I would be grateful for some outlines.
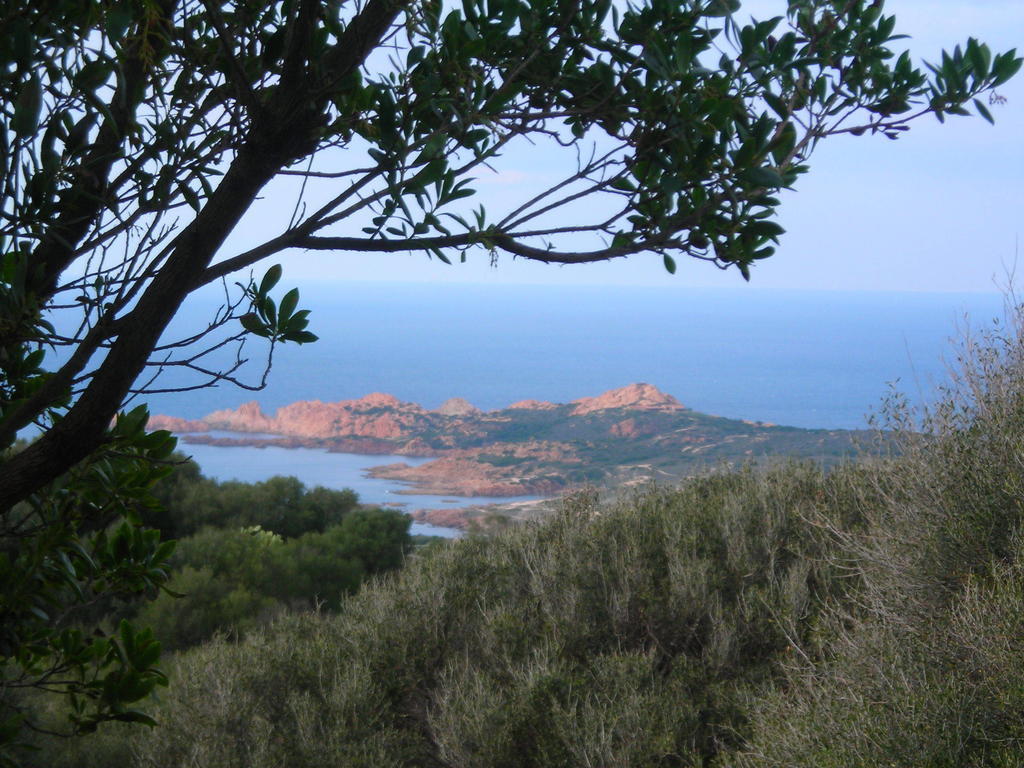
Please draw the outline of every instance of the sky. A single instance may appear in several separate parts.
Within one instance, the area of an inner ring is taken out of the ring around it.
[[[795,191],[783,193],[778,221],[787,231],[775,256],[757,265],[747,290],[854,290],[992,292],[1003,290],[1015,267],[1024,220],[1024,72],[998,89],[1007,103],[992,108],[996,123],[993,127],[979,117],[952,117],[942,126],[932,117],[921,118],[898,142],[880,136],[834,137],[819,144]],[[668,275],[657,255],[644,255],[602,264],[559,267],[502,257],[494,268],[485,252],[470,254],[468,263],[449,266],[421,255],[344,254],[293,252],[281,259],[290,280],[328,282],[353,280],[456,283],[635,285],[703,287],[743,287],[739,273],[692,259],[680,260],[676,275]],[[909,48],[916,62],[940,60],[940,52],[975,36],[997,53],[1014,47],[1024,51],[1024,2],[1020,0],[887,0],[884,12],[897,16],[896,32],[912,36],[893,45],[896,52]],[[294,190],[271,186],[249,220],[228,245],[241,249],[257,244],[267,222],[276,221],[294,205]],[[545,174],[544,153],[515,155],[500,178],[480,180],[484,197],[497,200]],[[738,16],[762,19],[784,14],[785,0],[748,0]]]

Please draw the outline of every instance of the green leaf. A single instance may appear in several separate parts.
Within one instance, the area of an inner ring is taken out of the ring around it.
[[[258,292],[261,295],[266,295],[278,282],[282,275],[282,268],[280,264],[274,264],[267,272],[261,282]]]
[[[1015,75],[1021,68],[1022,62],[1022,58],[1015,58],[1016,49],[1012,49],[1001,56],[997,56],[993,64],[992,71],[993,77],[992,87],[997,87],[1005,82]]]
[[[113,719],[123,722],[140,723],[152,727],[158,726],[158,722],[150,716],[140,711],[133,710],[129,710],[113,715]]]
[[[108,11],[105,22],[106,31],[111,40],[116,42],[122,38],[132,21],[132,15],[127,3],[122,3]]]
[[[281,300],[278,310],[278,326],[285,325],[291,317],[296,307],[299,297],[299,292],[298,288],[291,288]]]
[[[759,220],[752,223],[745,227],[744,231],[754,237],[763,238],[769,238],[773,240],[777,240],[778,236],[784,233],[785,229],[776,222],[768,220]]]
[[[16,136],[20,138],[26,138],[34,133],[38,126],[42,103],[42,84],[37,74],[33,73],[28,81],[22,85],[15,103],[14,115],[11,124]]]
[[[973,101],[975,107],[978,112],[985,120],[991,124],[994,124],[994,119],[987,107],[978,99],[974,98]]]
[[[44,611],[40,608],[36,606],[29,606],[29,611],[33,614],[38,618],[45,622],[49,622],[49,615]]]
[[[703,15],[709,17],[722,17],[730,15],[740,10],[741,5],[740,0],[711,0],[703,11]]]
[[[197,192],[190,187],[188,183],[180,180],[177,184],[178,189],[191,208],[198,213],[201,208],[201,203]]]
[[[784,163],[796,144],[797,136],[793,123],[787,122],[780,132],[778,137],[771,150],[773,158],[778,165]]]
[[[299,344],[310,343],[317,341],[319,337],[311,332],[302,330],[292,333],[287,333],[283,338],[287,341],[293,341]]]
[[[104,60],[97,59],[87,62],[75,76],[74,81],[76,88],[92,92],[105,83],[110,76],[112,68],[110,64]]]
[[[420,45],[416,45],[411,47],[407,55],[407,67],[410,69],[424,59],[425,52],[426,50],[424,46]]]
[[[482,141],[490,136],[490,130],[483,128],[472,129],[466,132],[465,139],[465,144],[474,145]]]
[[[256,314],[251,312],[243,315],[239,318],[241,324],[246,330],[259,335],[265,335],[266,331],[266,326],[260,320]]]
[[[756,167],[745,170],[740,176],[743,180],[760,187],[778,188],[785,186],[785,182],[776,170],[766,167]]]
[[[674,259],[667,254],[663,254],[663,260],[664,266],[668,273],[674,275],[676,272],[676,263]]]
[[[445,264],[451,265],[451,261],[449,259],[440,249],[436,248],[432,248],[430,252]]]
[[[983,44],[979,44],[975,39],[971,38],[967,42],[966,52],[972,64],[973,73],[978,80],[984,80],[988,75],[991,62],[991,54],[987,46]]]
[[[266,320],[269,327],[275,327],[277,324],[277,314],[276,305],[273,299],[268,296],[263,296],[259,302],[257,308],[259,312]]]
[[[779,117],[786,121],[790,116],[790,110],[786,101],[779,96],[766,91],[763,96],[766,102]]]

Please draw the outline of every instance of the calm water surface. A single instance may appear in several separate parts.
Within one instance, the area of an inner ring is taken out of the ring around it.
[[[262,481],[273,475],[295,476],[308,487],[321,486],[335,489],[350,488],[356,492],[363,503],[397,507],[401,509],[442,509],[474,504],[528,500],[540,497],[461,497],[398,493],[408,489],[408,485],[389,480],[367,477],[365,473],[369,467],[402,462],[415,466],[430,460],[396,455],[363,455],[329,452],[321,449],[241,446],[228,447],[186,443],[183,439],[178,447],[197,462],[206,476],[220,481],[235,480],[246,482]],[[413,522],[412,533],[452,537],[461,534],[457,530]],[[222,437],[240,437],[237,433],[218,432],[211,435]]]
[[[756,291],[741,283],[732,289],[499,286],[463,285],[341,284],[301,285],[301,305],[312,310],[310,328],[322,338],[313,345],[277,347],[267,389],[253,394],[228,385],[182,394],[149,397],[153,411],[194,418],[256,398],[267,411],[298,400],[337,401],[380,391],[433,409],[450,397],[461,396],[485,411],[528,398],[563,402],[641,381],[653,384],[690,407],[710,414],[803,427],[860,428],[894,381],[915,399],[946,378],[943,358],[965,315],[976,325],[984,325],[1001,312],[1001,297],[995,294],[961,294]],[[214,303],[197,301],[181,312],[175,322],[178,332],[194,331],[209,318]],[[249,379],[259,380],[255,362],[265,359],[263,342],[253,338],[244,351],[251,360]],[[167,376],[165,384],[184,383],[184,379]]]

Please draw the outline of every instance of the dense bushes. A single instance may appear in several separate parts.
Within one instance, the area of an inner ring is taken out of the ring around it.
[[[221,529],[205,528],[195,535],[180,541],[172,561],[175,568],[165,593],[143,607],[138,616],[139,624],[153,627],[165,648],[178,650],[209,639],[219,629],[237,635],[259,626],[286,609],[338,608],[342,596],[351,593],[370,575],[399,567],[410,547],[408,516],[393,510],[370,509],[353,511],[322,533],[313,531],[289,540],[258,527]]]
[[[202,476],[197,465],[178,454],[179,470],[154,487],[154,496],[161,504],[139,510],[145,524],[160,529],[164,537],[180,537],[172,560],[173,572],[165,593],[139,607],[138,622],[154,628],[165,649],[179,650],[207,640],[220,630],[238,637],[288,609],[337,608],[343,595],[353,592],[367,576],[399,567],[410,548],[409,517],[394,510],[358,509],[358,497],[352,490],[308,489],[294,477],[276,476],[259,483],[218,482]],[[131,614],[134,607],[106,607],[116,614]]]
[[[837,605],[831,623],[839,629],[825,663],[797,665],[787,669],[781,686],[754,707],[751,735],[739,765],[832,768],[852,766],[1024,766],[1024,397],[1024,312],[1019,308],[1009,313],[1009,324],[963,342],[951,382],[936,405],[916,423],[913,413],[897,401],[889,411],[889,423],[899,428],[902,456],[889,465],[885,483],[874,482],[883,503],[864,506],[866,524],[860,536],[844,537],[844,557],[862,583],[856,605]]]
[[[747,693],[769,683],[780,660],[820,646],[821,607],[842,598],[851,582],[834,574],[831,537],[813,523],[830,503],[856,519],[844,472],[827,478],[810,466],[795,466],[767,474],[749,472],[705,478],[674,491],[651,489],[602,510],[587,498],[571,500],[556,519],[490,539],[471,539],[413,560],[405,569],[346,600],[337,616],[291,616],[236,643],[217,641],[178,657],[169,672],[177,682],[160,709],[161,727],[135,740],[137,765],[180,765],[187,759],[203,765],[457,765],[461,766],[696,765],[741,746]]]
[[[358,505],[358,496],[351,489],[335,490],[319,487],[308,489],[296,478],[279,476],[258,483],[219,482],[203,477],[197,465],[180,454],[174,456],[180,463],[175,473],[154,488],[154,495],[161,504],[159,508],[142,510],[144,524],[161,530],[163,538],[180,538],[193,535],[204,527],[235,528],[257,526],[285,537],[295,537],[311,531],[321,532],[340,521]]]

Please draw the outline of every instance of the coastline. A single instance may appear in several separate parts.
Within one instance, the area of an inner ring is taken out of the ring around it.
[[[724,418],[686,408],[678,399],[647,383],[635,383],[594,396],[586,396],[562,404],[526,399],[498,410],[482,411],[464,399],[454,396],[433,411],[380,392],[341,402],[298,401],[267,415],[255,401],[212,413],[198,421],[155,415],[149,426],[182,433],[184,443],[195,448],[280,451],[303,450],[319,454],[321,458],[248,457],[266,473],[268,466],[321,462],[320,475],[333,484],[349,481],[357,471],[378,498],[386,492],[388,504],[403,504],[416,516],[463,528],[494,516],[530,518],[538,503],[582,487],[625,487],[654,480],[669,484],[726,462],[772,461],[775,456],[794,456],[828,464],[858,452],[855,432],[775,426],[762,421]],[[259,471],[255,466],[239,467],[233,469],[251,477]],[[426,497],[450,498],[448,502],[426,501]],[[339,466],[345,466],[345,481],[338,477]],[[385,490],[371,481],[383,481],[391,486]],[[327,461],[325,454],[338,455],[338,462]]]

